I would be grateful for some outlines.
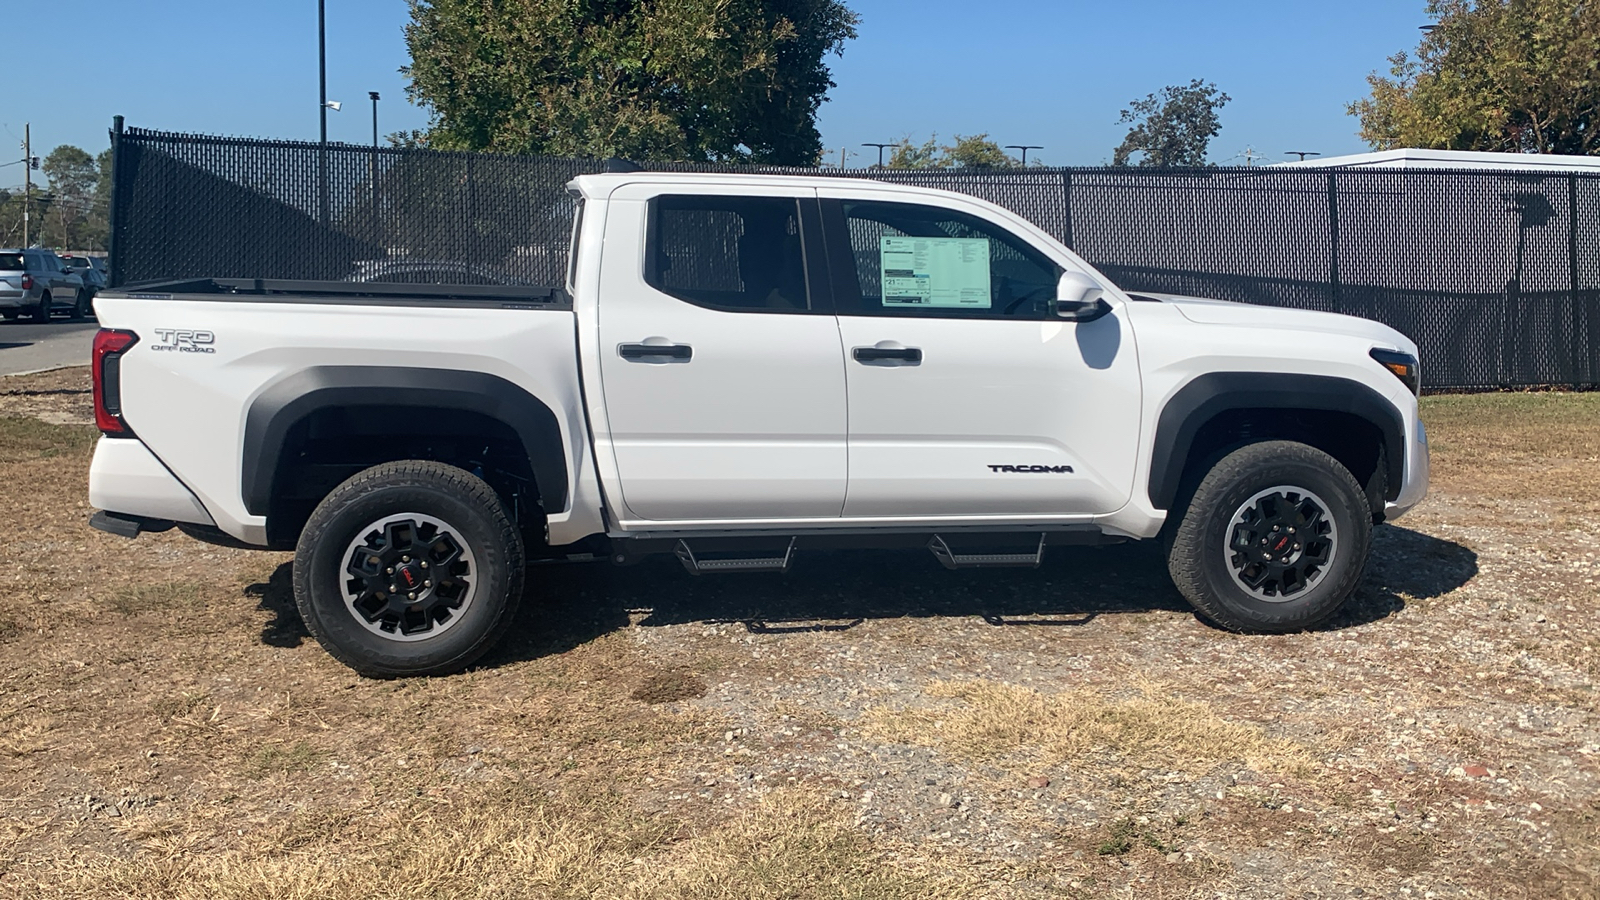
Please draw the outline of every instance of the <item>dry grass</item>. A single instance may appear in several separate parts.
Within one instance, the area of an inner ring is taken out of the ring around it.
[[[416,800],[373,811],[303,814],[247,847],[218,854],[146,853],[128,860],[103,857],[75,861],[16,895],[21,900],[61,897],[117,897],[133,900],[291,900],[316,897],[374,900],[476,897],[497,898],[671,900],[933,900],[982,896],[981,886],[969,880],[909,871],[886,861],[858,831],[813,797],[796,791],[772,794],[752,810],[698,831],[672,816],[644,816],[625,798],[612,793],[576,802],[513,785],[479,789],[449,805]]]
[[[927,696],[956,702],[931,708],[874,708],[863,721],[868,733],[889,741],[940,746],[978,760],[1018,759],[1035,768],[1110,762],[1179,771],[1205,771],[1221,763],[1238,762],[1263,771],[1298,773],[1308,770],[1314,758],[1308,749],[1291,741],[1270,737],[1260,727],[1226,720],[1205,704],[1177,699],[1159,686],[1145,685],[1126,697],[1087,688],[1057,695],[994,681],[940,681],[928,685]]]
[[[1509,393],[1431,396],[1422,399],[1422,416],[1428,427],[1434,466],[1434,490],[1514,499],[1558,497],[1572,498],[1591,510],[1600,494],[1600,392],[1592,393]]]

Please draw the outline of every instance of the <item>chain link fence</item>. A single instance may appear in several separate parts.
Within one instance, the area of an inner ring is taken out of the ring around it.
[[[1127,290],[1188,295],[1359,315],[1389,324],[1418,342],[1430,390],[1600,385],[1600,354],[1595,325],[1600,304],[1600,176],[1467,170],[1340,170],[1274,167],[1167,170],[1087,168],[1010,170],[997,172],[795,169],[669,164],[658,169],[845,175],[933,187],[973,195],[1015,211],[1057,237]],[[564,279],[573,205],[564,185],[577,175],[604,170],[600,161],[211,137],[130,129],[115,133],[111,281],[119,286],[168,279],[218,277],[440,283],[560,284]]]

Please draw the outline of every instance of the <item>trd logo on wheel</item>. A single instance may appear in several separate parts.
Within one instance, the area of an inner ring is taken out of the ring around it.
[[[157,328],[155,332],[158,341],[150,347],[154,351],[172,351],[190,353],[214,353],[214,333],[207,331],[195,331]]]
[[[997,473],[1040,474],[1070,474],[1074,472],[1073,466],[1068,465],[1052,466],[1038,465],[1026,466],[1004,465],[988,465],[992,472]]]

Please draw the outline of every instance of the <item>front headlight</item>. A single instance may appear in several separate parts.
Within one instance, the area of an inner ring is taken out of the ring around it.
[[[1385,349],[1375,348],[1369,352],[1372,358],[1402,381],[1415,395],[1420,395],[1420,366],[1418,360],[1409,354]]]

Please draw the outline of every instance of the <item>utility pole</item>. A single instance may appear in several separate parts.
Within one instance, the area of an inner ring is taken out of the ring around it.
[[[840,151],[841,157],[839,167],[842,171],[846,166],[846,159],[850,151],[846,148],[842,147]]]
[[[30,247],[31,174],[33,163],[33,157],[31,151],[31,123],[25,123],[24,150],[25,191],[23,213],[23,248]]]

